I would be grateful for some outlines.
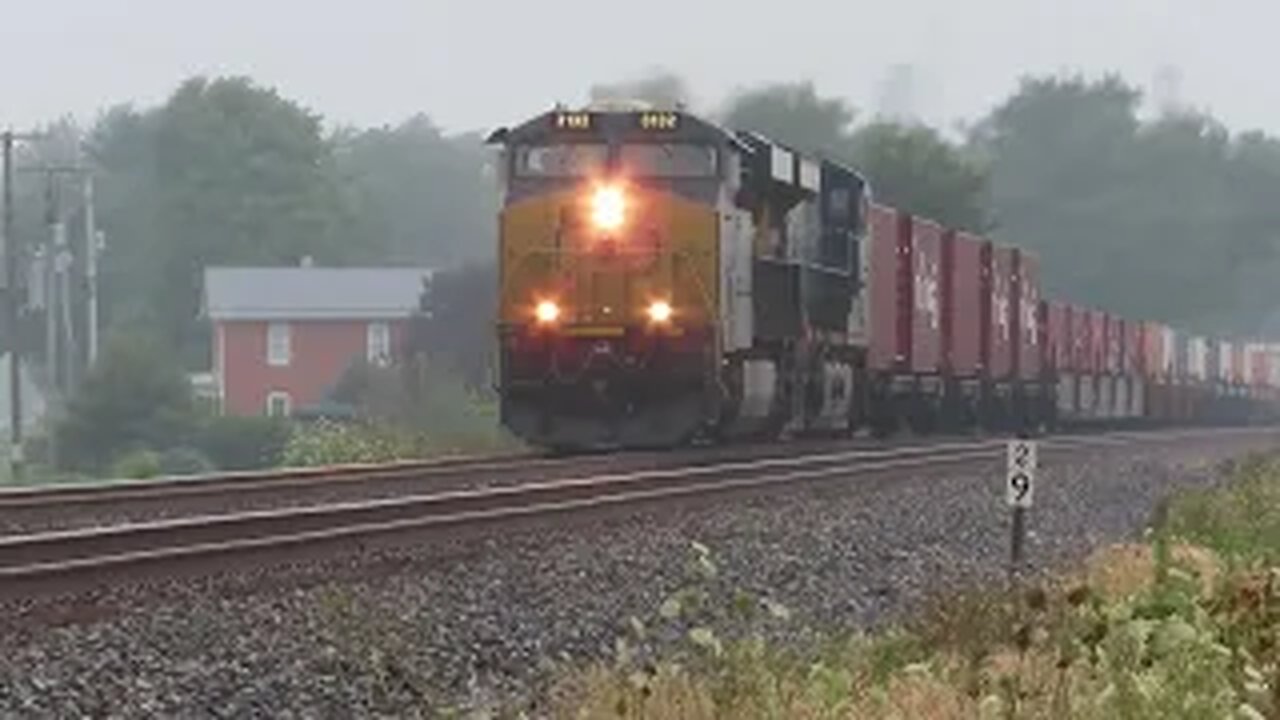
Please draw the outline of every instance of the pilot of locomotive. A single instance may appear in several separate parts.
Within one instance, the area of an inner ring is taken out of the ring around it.
[[[499,335],[502,418],[507,428],[538,446],[570,447],[671,445],[693,435],[704,422],[714,397],[718,206],[724,202],[728,133],[681,112],[626,108],[549,112],[517,127],[497,131],[490,141],[502,145],[504,192],[499,231],[500,299]]]

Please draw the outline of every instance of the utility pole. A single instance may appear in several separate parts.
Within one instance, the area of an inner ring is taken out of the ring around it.
[[[51,170],[46,176],[46,227],[48,234],[45,239],[44,262],[44,278],[43,282],[45,313],[45,352],[46,382],[50,392],[49,400],[53,401],[60,388],[58,322],[58,293],[59,279],[57,269],[57,257],[65,240],[62,236],[63,228],[59,214],[60,194],[55,175]]]
[[[96,362],[98,350],[98,313],[97,258],[103,244],[102,233],[97,230],[96,223],[94,199],[94,176],[92,170],[86,170],[84,177],[84,193],[86,285],[87,305],[86,331],[87,355],[86,367],[92,367]]]
[[[13,202],[13,145],[16,137],[11,129],[3,133],[3,218],[5,305],[6,330],[10,336],[6,343],[9,356],[10,414],[10,441],[9,456],[10,482],[21,481],[23,460],[22,443],[22,420],[20,364],[21,360],[18,320],[19,311],[19,268],[21,260],[14,231]]]
[[[19,134],[10,129],[0,135],[0,142],[3,166],[2,225],[3,252],[0,256],[3,266],[5,328],[9,336],[6,343],[9,355],[10,434],[9,465],[11,482],[22,480],[24,468],[21,377],[22,353],[19,326],[21,283],[19,279],[23,271],[23,254],[14,230],[14,169],[13,152],[16,141],[41,138],[36,134]]]
[[[60,177],[70,175],[85,178],[87,184],[91,176],[89,168],[83,164],[66,165],[43,165],[21,168],[21,172],[43,173],[46,181],[46,239],[41,248],[41,282],[44,291],[42,297],[45,312],[46,346],[46,370],[51,388],[57,393],[72,389],[78,360],[70,302],[70,268],[74,261],[67,239],[67,226]],[[96,245],[101,242],[102,233],[97,230],[92,205],[85,205],[86,232],[92,229],[93,234],[87,235],[86,248],[89,254],[85,264],[91,291],[96,296]],[[96,343],[97,306],[96,297],[91,300],[89,323],[93,350]],[[91,202],[93,190],[86,185],[85,200]],[[58,399],[51,398],[51,408]]]

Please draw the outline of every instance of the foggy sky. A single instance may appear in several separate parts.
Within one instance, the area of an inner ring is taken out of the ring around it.
[[[928,121],[944,124],[979,116],[1014,90],[1019,75],[1079,69],[1092,74],[1118,69],[1130,82],[1149,88],[1163,66],[1177,67],[1181,99],[1212,112],[1234,129],[1259,127],[1280,135],[1280,84],[1271,79],[1280,6],[1272,0],[795,0],[789,2],[682,0],[520,0],[452,2],[441,0],[374,0],[340,3],[323,0],[63,0],[41,3],[0,0],[1,123],[23,128],[69,112],[85,121],[110,104],[131,100],[146,106],[160,101],[183,79],[194,74],[245,74],[339,122],[365,126],[396,122],[415,112],[425,112],[449,130],[488,128],[522,119],[558,100],[578,102],[592,83],[634,76],[651,67],[664,67],[688,78],[704,106],[715,104],[734,88],[769,81],[814,80],[820,92],[842,96],[861,109],[876,109],[885,76],[894,65],[911,65],[919,88],[908,103]],[[752,7],[785,9],[790,22]]]

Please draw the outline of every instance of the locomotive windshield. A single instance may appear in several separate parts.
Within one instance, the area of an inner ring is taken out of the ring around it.
[[[620,147],[619,163],[625,174],[642,177],[682,178],[707,178],[717,176],[717,154],[715,148],[707,145],[688,143],[645,143],[641,144],[625,144]]]
[[[519,147],[516,157],[516,174],[525,177],[578,177],[601,174],[607,166],[609,151],[607,145],[591,143],[565,143],[545,145]]]
[[[614,165],[626,175],[636,177],[685,179],[714,178],[718,175],[717,150],[710,145],[691,143],[625,143],[613,149]],[[521,146],[516,152],[516,174],[522,177],[539,178],[587,177],[602,174],[610,165],[611,147],[602,143],[560,143],[556,144]]]

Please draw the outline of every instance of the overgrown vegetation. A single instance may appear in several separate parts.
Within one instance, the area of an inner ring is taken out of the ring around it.
[[[37,465],[28,479],[44,482],[87,476],[142,479],[162,475],[191,475],[223,470],[248,470],[274,467],[387,461],[453,453],[500,451],[514,447],[513,440],[500,429],[494,400],[449,368],[463,366],[466,356],[458,352],[409,352],[391,367],[375,367],[357,361],[335,385],[326,404],[349,408],[353,416],[342,421],[223,416],[197,402],[173,355],[153,336],[130,333],[111,336],[99,361],[68,404],[62,419],[46,439],[28,444]],[[472,357],[472,382],[483,381],[482,362]]]
[[[560,686],[555,698],[557,717],[628,718],[1263,718],[1280,716],[1280,525],[1275,500],[1280,497],[1280,462],[1252,460],[1239,469],[1231,487],[1179,497],[1160,512],[1149,543],[1106,548],[1090,558],[1081,571],[1067,578],[1002,592],[969,594],[939,601],[906,626],[877,634],[778,644],[768,641],[760,623],[728,622],[732,610],[775,609],[762,615],[772,623],[788,620],[781,606],[740,596],[714,598],[715,566],[706,548],[694,547],[695,582],[661,605],[662,631],[632,620],[628,636],[619,639],[616,661],[575,675]],[[654,651],[648,639],[670,635],[673,627],[685,637],[673,650]]]

